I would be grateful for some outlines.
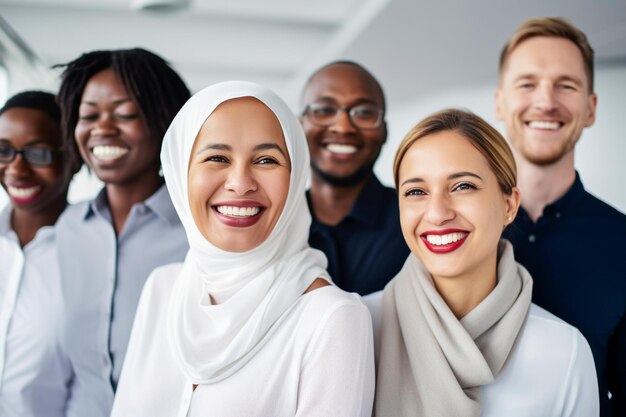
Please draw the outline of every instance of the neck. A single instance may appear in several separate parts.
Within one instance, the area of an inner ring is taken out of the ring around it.
[[[322,223],[328,225],[335,225],[339,223],[348,215],[360,193],[371,176],[366,176],[363,180],[354,185],[342,187],[337,187],[326,182],[317,174],[313,172],[312,181],[310,192],[311,210],[315,218]]]
[[[557,162],[551,165],[545,166],[541,166],[530,163],[518,155],[515,155],[518,168],[518,185],[521,195],[521,205],[528,214],[532,221],[536,222],[541,216],[545,207],[554,202],[564,195],[571,187],[575,180],[576,175],[574,165],[574,155],[573,151]]]
[[[450,277],[437,277],[433,276],[433,280],[435,287],[440,295],[446,303],[457,319],[461,319],[479,304],[492,292],[495,287],[497,282],[496,273],[496,255],[483,267],[471,273],[468,273],[462,276]]]
[[[163,183],[163,179],[157,175],[149,178],[144,178],[141,183],[125,184],[121,185],[115,184],[107,184],[106,189],[107,197],[109,206],[113,220],[113,225],[117,236],[119,236],[123,228],[129,213],[133,205],[145,201],[159,189]]]
[[[41,227],[54,225],[63,211],[67,206],[66,193],[59,200],[49,205],[42,211],[33,213],[29,212],[25,212],[13,207],[10,223],[12,228],[15,232],[19,240],[21,248],[33,240],[37,232]]]

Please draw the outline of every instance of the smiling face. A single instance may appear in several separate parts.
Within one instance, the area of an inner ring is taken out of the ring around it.
[[[153,138],[137,103],[126,90],[122,82],[112,69],[106,69],[97,73],[89,80],[84,88],[79,109],[79,116],[75,131],[75,137],[83,159],[102,181],[108,184],[122,185],[135,184],[153,184],[158,174],[160,164],[159,160],[160,142],[157,138]]]
[[[515,48],[508,58],[501,75],[500,85],[496,93],[496,116],[505,122],[508,139],[518,154],[526,160],[537,165],[551,165],[568,156],[573,164],[573,150],[584,128],[592,125],[595,119],[596,95],[589,92],[589,81],[586,74],[581,52],[574,43],[564,38],[548,37],[535,37],[524,41]]]
[[[472,276],[486,279],[495,276],[498,243],[504,226],[512,221],[519,205],[519,195],[516,188],[510,196],[503,193],[493,172],[484,156],[464,137],[454,131],[442,131],[420,138],[409,147],[399,166],[399,200],[401,224],[403,235],[413,254],[419,258],[435,279]]]
[[[66,201],[67,190],[72,176],[72,165],[68,159],[68,152],[54,154],[51,165],[41,166],[33,166],[21,154],[17,155],[13,161],[7,164],[0,163],[0,181],[7,192],[15,210],[31,213],[39,213],[46,212],[51,205],[63,207]],[[0,147],[11,147],[17,150],[28,148],[35,148],[57,150],[62,146],[62,140],[60,126],[52,118],[42,111],[28,108],[15,107],[4,112],[0,117]]]
[[[194,143],[189,163],[188,182],[188,194],[190,209],[196,225],[203,236],[220,249],[231,252],[246,252],[258,246],[267,239],[278,221],[285,205],[289,189],[291,166],[288,152],[280,123],[272,111],[257,99],[246,97],[227,101],[219,105],[204,123]]]
[[[332,184],[355,185],[369,175],[386,139],[386,127],[384,121],[377,127],[372,129],[358,128],[351,122],[346,112],[342,111],[335,122],[329,126],[322,127],[313,123],[306,114],[300,118],[305,131],[311,156],[311,160],[316,176]],[[314,76],[306,87],[303,98],[304,104],[308,106],[314,103],[331,103],[345,109],[361,104],[373,105],[379,109],[384,109],[384,99],[380,88],[370,75],[356,66],[347,64],[334,64],[323,69]]]

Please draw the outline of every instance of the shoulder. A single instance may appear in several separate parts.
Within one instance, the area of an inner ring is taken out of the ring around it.
[[[328,285],[309,292],[303,295],[302,300],[303,310],[309,313],[317,312],[318,316],[320,312],[331,312],[341,308],[346,307],[359,311],[368,312],[361,298],[358,294],[344,291],[334,285]]]
[[[161,299],[165,297],[168,297],[177,278],[182,268],[183,264],[182,262],[178,262],[160,266],[154,269],[147,279],[143,289],[143,293],[142,297],[158,298]]]
[[[549,312],[532,303],[528,313],[526,324],[520,338],[519,347],[524,355],[528,354],[537,359],[535,367],[542,363],[556,372],[560,371],[564,377],[571,373],[571,368],[577,362],[577,358],[583,358],[593,361],[589,344],[579,330]],[[538,351],[542,354],[537,355]]]
[[[334,329],[339,332],[345,331],[350,328],[361,328],[360,331],[364,328],[371,328],[371,319],[369,311],[358,294],[346,292],[333,285],[329,285],[310,292],[302,296],[300,301],[295,307],[293,313],[298,316],[299,327],[311,333]]]
[[[626,227],[626,215],[607,203],[585,190],[583,199],[584,203],[585,211],[588,215],[601,218],[605,221],[612,222],[622,227]]]
[[[68,224],[73,224],[84,219],[85,216],[89,207],[90,201],[85,201],[77,203],[68,206],[63,212],[56,223],[57,227]]]

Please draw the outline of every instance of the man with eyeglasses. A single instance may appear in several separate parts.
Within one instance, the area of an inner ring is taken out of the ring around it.
[[[60,111],[53,94],[36,91],[19,93],[9,99],[0,110],[0,183],[9,196],[10,204],[0,212],[0,416],[63,416],[71,382],[71,370],[69,362],[60,349],[59,332],[63,308],[60,277],[57,261],[55,223],[67,205],[67,193],[71,178],[80,166],[72,143],[65,145],[60,126]]]
[[[395,191],[382,185],[373,172],[373,167],[386,140],[385,99],[381,86],[367,70],[357,63],[339,60],[322,67],[310,77],[303,91],[301,120],[307,137],[311,156],[312,182],[307,198],[313,219],[310,231],[309,243],[326,254],[329,262],[328,270],[334,282],[342,289],[364,295],[380,290],[399,272],[409,253],[400,229],[398,205]]]

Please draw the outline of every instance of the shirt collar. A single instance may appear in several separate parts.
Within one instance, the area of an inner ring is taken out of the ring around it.
[[[571,187],[562,197],[545,207],[543,212],[544,214],[561,213],[565,213],[571,210],[575,209],[584,196],[585,190],[579,175],[577,171],[576,173],[575,180]]]
[[[179,220],[176,212],[171,200],[165,184],[163,184],[158,190],[144,201],[136,204],[144,207],[154,213],[159,217],[172,225],[178,224]],[[108,200],[106,192],[106,188],[102,188],[96,197],[86,205],[83,219],[85,220],[97,213],[103,213],[104,210],[108,210]]]
[[[9,203],[0,213],[0,236],[3,236],[15,242],[19,245],[19,239],[16,233],[11,226],[11,219],[12,207]],[[38,229],[33,239],[26,245],[24,249],[37,245],[37,242],[45,241],[54,236],[54,225],[46,225],[48,226],[43,226]]]
[[[9,235],[13,231],[11,227],[10,223],[12,208],[10,203],[5,206],[5,207],[0,214],[0,235],[5,236]]]

